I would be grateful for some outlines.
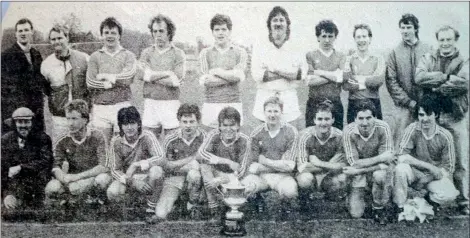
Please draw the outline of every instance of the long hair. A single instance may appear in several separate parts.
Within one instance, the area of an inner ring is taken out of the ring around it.
[[[124,132],[122,128],[123,125],[126,124],[137,123],[138,125],[138,130],[139,136],[142,132],[142,122],[140,114],[137,109],[133,106],[129,106],[131,107],[126,107],[119,110],[118,112],[117,119],[120,132],[119,131],[120,136],[124,136]]]
[[[280,14],[286,19],[287,28],[286,33],[286,41],[289,40],[290,34],[290,28],[291,22],[289,16],[287,12],[283,7],[277,6],[273,8],[269,14],[267,21],[267,25],[269,32],[269,40],[270,42],[274,42],[274,40],[272,36],[271,21],[274,17]]]

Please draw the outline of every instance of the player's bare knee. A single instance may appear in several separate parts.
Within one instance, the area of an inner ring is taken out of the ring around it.
[[[298,197],[298,189],[297,185],[295,181],[284,181],[279,184],[279,193],[282,199],[293,199]]]
[[[407,172],[411,169],[409,164],[400,163],[395,166],[395,171],[396,175],[400,175],[407,174]]]
[[[45,194],[48,198],[49,197],[60,194],[61,193],[64,191],[63,186],[59,180],[54,179],[47,183],[47,184],[45,188]]]
[[[188,183],[193,184],[195,184],[200,183],[201,177],[201,175],[199,171],[197,170],[192,170],[188,171],[186,178],[188,182]]]
[[[315,178],[313,174],[309,173],[302,173],[298,175],[297,175],[296,179],[299,187],[302,188],[309,188],[313,186],[313,183]]]
[[[163,178],[164,173],[162,168],[159,166],[152,166],[149,170],[148,175],[150,180],[157,180]]]
[[[384,170],[378,170],[373,172],[373,179],[375,183],[380,184],[384,183],[386,175],[386,171]]]
[[[102,189],[106,189],[112,181],[112,177],[108,174],[107,173],[103,173],[96,176],[94,182],[95,186],[96,186]]]
[[[122,200],[122,198],[125,193],[125,188],[120,187],[126,185],[120,184],[121,183],[115,181],[115,182],[112,183],[106,191],[107,197],[110,201],[114,201],[114,202]]]
[[[248,173],[251,174],[258,174],[260,165],[257,163],[253,163],[249,166],[248,171]]]

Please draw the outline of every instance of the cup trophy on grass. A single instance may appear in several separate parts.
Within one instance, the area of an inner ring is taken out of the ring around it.
[[[227,236],[242,236],[246,235],[246,230],[244,225],[245,221],[244,218],[244,214],[238,210],[247,200],[244,195],[245,187],[240,183],[238,179],[233,179],[228,183],[222,185],[224,193],[224,201],[226,205],[230,207],[230,211],[225,214],[225,218],[223,218],[223,227],[220,233]]]

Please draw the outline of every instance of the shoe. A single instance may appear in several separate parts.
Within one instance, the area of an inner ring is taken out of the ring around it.
[[[388,213],[388,218],[389,222],[394,223],[398,223],[399,213],[400,215],[403,211],[404,213],[404,209],[402,206],[401,208],[395,205],[392,208],[391,212]]]
[[[196,205],[192,207],[189,211],[189,216],[190,220],[201,220],[203,216],[201,209],[200,209],[198,205],[197,207]]]
[[[467,205],[462,205],[458,206],[458,208],[459,212],[463,215],[467,215],[466,216],[470,215],[470,213],[469,206]]]
[[[373,209],[374,211],[374,220],[380,224],[381,225],[386,225],[388,220],[387,216],[385,209],[381,208],[383,209]]]
[[[147,216],[145,220],[147,224],[156,224],[165,220],[165,219],[159,217],[155,215],[151,215],[153,216]]]

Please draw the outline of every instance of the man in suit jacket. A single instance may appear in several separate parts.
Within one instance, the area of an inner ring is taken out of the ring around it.
[[[35,113],[36,123],[34,130],[44,130],[43,107],[44,107],[43,90],[47,95],[49,92],[45,79],[40,72],[40,67],[42,62],[42,58],[38,50],[31,47],[33,32],[33,26],[31,20],[24,18],[18,21],[15,26],[17,42],[10,48],[5,50],[1,55],[2,64],[1,65],[1,92],[2,98],[1,102],[2,124],[2,134],[12,129],[12,125],[4,121],[11,116],[14,110],[20,107],[28,107]]]

